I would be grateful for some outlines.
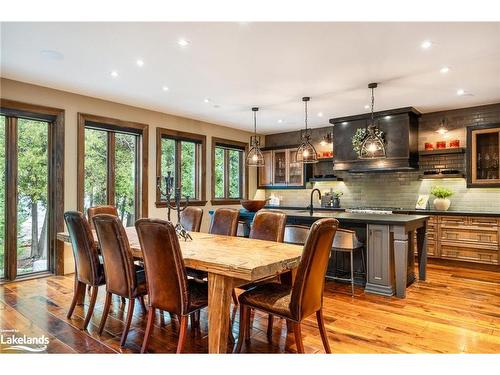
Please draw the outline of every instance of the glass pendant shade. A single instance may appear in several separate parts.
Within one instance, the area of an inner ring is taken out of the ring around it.
[[[250,149],[247,155],[246,160],[246,165],[253,167],[264,167],[265,163],[264,157],[260,149],[260,138],[256,132],[256,112],[258,111],[258,107],[253,107],[252,109],[254,116],[254,135],[250,137]]]
[[[310,139],[310,131],[308,128],[308,122],[307,124],[308,117],[307,104],[311,97],[303,97],[302,100],[304,102],[305,114],[305,129],[301,133],[301,143],[297,149],[296,154],[296,162],[307,164],[314,163],[318,163],[317,157],[317,153],[315,147],[311,144]]]
[[[259,167],[263,167],[265,164],[264,157],[259,147],[260,141],[260,137],[254,136],[252,136],[250,141],[250,145],[251,147],[247,155],[246,162],[247,166]]]

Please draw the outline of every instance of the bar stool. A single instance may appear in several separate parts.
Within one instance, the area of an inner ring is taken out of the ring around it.
[[[366,273],[366,266],[364,256],[363,247],[363,243],[359,241],[356,235],[355,231],[344,229],[338,228],[335,235],[333,242],[332,248],[332,252],[341,252],[350,254],[350,278],[344,278],[336,276],[327,276],[327,278],[335,280],[347,281],[351,281],[352,296],[354,296],[354,268],[353,255],[355,251],[360,250],[362,257],[362,265],[364,273]]]
[[[284,241],[282,242],[293,244],[304,245],[310,230],[309,226],[299,225],[285,225]]]

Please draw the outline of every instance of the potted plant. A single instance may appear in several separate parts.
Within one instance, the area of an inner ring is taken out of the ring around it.
[[[453,195],[453,192],[449,189],[439,186],[434,186],[433,188],[432,186],[430,193],[434,196],[436,197],[433,202],[434,207],[436,210],[443,211],[447,211],[450,206],[451,202],[448,198]]]
[[[336,192],[332,192],[332,199],[333,197],[332,206],[334,208],[340,208],[340,196],[344,195],[343,194],[343,192],[339,191],[334,191]]]

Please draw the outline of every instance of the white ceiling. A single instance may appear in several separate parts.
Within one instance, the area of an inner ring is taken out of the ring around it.
[[[423,112],[500,102],[500,23],[249,23],[1,23],[1,76],[13,79],[248,130],[253,129],[251,106],[259,106],[258,132],[269,133],[298,129],[303,126],[303,111],[302,96],[310,96],[310,123],[312,127],[326,126],[329,118],[366,112],[365,105],[369,103],[368,82],[380,82],[376,92],[375,111],[412,105]],[[434,44],[427,50],[422,50],[421,42],[428,39]],[[177,42],[181,37],[191,41],[187,47],[180,47]],[[443,65],[451,67],[448,74],[439,73]],[[60,56],[47,56],[46,50],[59,52]],[[464,89],[468,95],[457,96],[457,89]],[[141,69],[135,62],[140,58],[145,62]],[[109,73],[115,69],[120,76],[113,78]],[[170,88],[166,93],[161,89],[164,84]]]

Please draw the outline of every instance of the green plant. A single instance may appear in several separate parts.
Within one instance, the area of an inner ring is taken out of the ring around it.
[[[447,198],[453,195],[453,192],[449,189],[439,186],[433,186],[431,189],[430,193],[437,198],[443,198],[441,199]]]
[[[343,192],[341,191],[334,191],[333,193],[332,191],[332,195],[334,198],[338,198],[343,195]]]

